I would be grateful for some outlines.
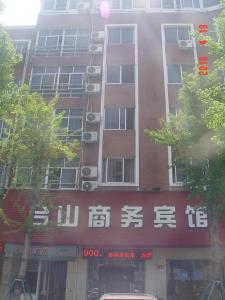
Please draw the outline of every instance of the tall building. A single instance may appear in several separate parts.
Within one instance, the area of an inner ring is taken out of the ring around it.
[[[155,129],[159,127],[159,120],[177,109],[177,97],[184,72],[190,72],[200,56],[207,56],[207,49],[196,42],[190,32],[208,27],[208,34],[215,35],[211,26],[212,20],[220,11],[219,0],[116,0],[95,2],[74,0],[43,0],[36,26],[6,28],[18,52],[23,55],[23,60],[16,68],[16,81],[29,84],[31,92],[39,92],[47,99],[58,96],[57,112],[64,111],[63,126],[67,128],[69,134],[61,137],[66,141],[79,139],[81,143],[77,158],[69,163],[63,158],[48,168],[45,184],[50,190],[57,208],[56,215],[45,209],[36,212],[34,222],[39,224],[57,220],[56,228],[34,234],[27,273],[27,281],[36,300],[98,299],[104,292],[129,292],[138,291],[153,294],[165,299],[199,299],[208,279],[208,269],[210,257],[210,242],[207,215],[196,207],[198,200],[187,200],[187,193],[182,190],[182,166],[169,167],[173,153],[170,149],[152,143],[144,132],[144,128]],[[4,255],[1,259],[1,296],[15,274],[22,249],[23,233],[10,233],[1,237],[4,244]],[[12,202],[18,196],[16,191],[8,195],[8,214],[16,215]],[[18,179],[21,172],[29,177],[31,169],[21,167],[18,171]],[[225,228],[221,228],[221,244],[225,243]],[[0,133],[4,135],[2,121]]]

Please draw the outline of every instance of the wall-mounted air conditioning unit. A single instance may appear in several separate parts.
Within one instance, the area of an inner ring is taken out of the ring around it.
[[[104,37],[105,35],[104,31],[93,31],[91,34],[91,40],[96,41],[104,40]]]
[[[97,142],[98,135],[97,132],[82,132],[82,142],[88,143],[92,143]]]
[[[101,44],[90,44],[89,47],[89,52],[93,54],[101,54],[103,51],[103,45]]]
[[[84,177],[97,177],[97,167],[95,166],[82,166],[81,169],[81,176]]]
[[[181,49],[185,50],[192,49],[193,47],[193,45],[192,40],[179,40],[178,43],[178,47]]]
[[[97,181],[83,181],[82,184],[82,191],[91,191],[95,190],[98,186],[98,185]]]
[[[101,74],[101,66],[87,66],[86,71],[86,73],[90,76],[97,76]]]
[[[86,122],[89,123],[99,123],[100,121],[100,113],[91,112],[87,112],[86,115]]]
[[[85,89],[86,93],[92,94],[99,93],[100,91],[100,84],[92,83],[87,83]]]
[[[77,5],[77,10],[80,11],[84,11],[89,9],[90,7],[90,3],[88,2],[79,2]]]

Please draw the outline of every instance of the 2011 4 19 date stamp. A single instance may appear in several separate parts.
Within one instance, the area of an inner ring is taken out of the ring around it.
[[[201,76],[207,76],[208,74],[208,56],[199,56],[198,59],[198,74]],[[198,31],[200,34],[204,34],[208,32],[208,25],[206,24],[200,24],[198,27]],[[198,41],[200,46],[206,45],[208,43],[208,39],[206,38],[200,38]]]

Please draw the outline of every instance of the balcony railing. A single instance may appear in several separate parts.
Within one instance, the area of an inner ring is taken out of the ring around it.
[[[53,47],[36,47],[33,51],[33,55],[36,56],[69,56],[82,55],[86,55],[88,52],[89,51],[88,46],[86,47],[79,47],[55,46]]]
[[[74,84],[62,83],[57,84],[59,85],[53,84],[48,84],[50,85],[45,84],[39,85],[31,85],[30,87],[30,91],[32,92],[36,92],[40,93],[44,96],[51,97],[55,96],[71,98],[74,97],[78,97],[82,96],[85,92],[85,85],[83,84]]]

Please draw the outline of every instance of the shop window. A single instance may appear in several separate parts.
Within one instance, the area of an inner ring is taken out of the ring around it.
[[[105,129],[120,129],[125,130],[130,129],[134,129],[134,108],[106,108],[105,111]]]
[[[108,30],[108,44],[132,44],[134,41],[134,29],[131,27],[124,27],[120,28],[116,27],[110,27]]]
[[[135,179],[134,178],[135,171],[134,173],[134,164],[135,160],[134,159],[120,158],[107,158],[103,159],[103,182],[113,182],[130,183],[134,183]]]
[[[209,279],[209,260],[167,260],[167,299],[170,300],[199,300],[202,294],[208,283]]]
[[[190,26],[180,26],[178,27],[166,27],[165,30],[165,39],[166,43],[176,43],[180,40],[190,40]]]
[[[113,65],[108,65],[107,68],[107,83],[127,84],[135,83],[134,82],[134,65],[123,65],[121,66],[117,65],[111,66]]]
[[[168,83],[171,84],[180,84],[182,81],[184,74],[187,74],[192,72],[194,66],[192,65],[174,64],[169,64],[168,66],[167,64],[168,78]]]

